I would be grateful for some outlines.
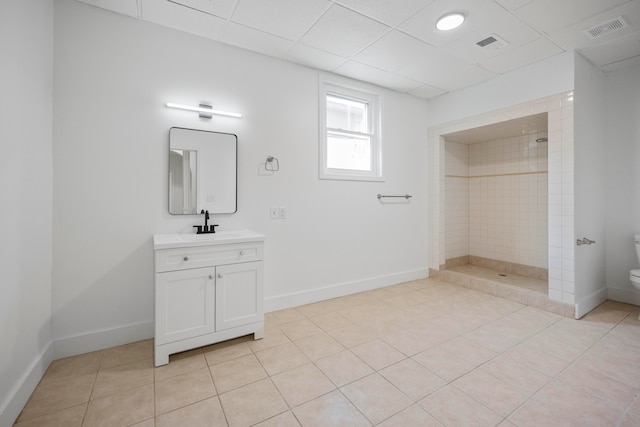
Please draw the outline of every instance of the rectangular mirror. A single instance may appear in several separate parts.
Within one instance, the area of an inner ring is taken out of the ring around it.
[[[213,214],[224,214],[235,213],[237,209],[237,136],[233,134],[174,127],[170,129],[169,142],[169,212],[176,215],[185,214],[198,214],[203,210],[207,210]]]

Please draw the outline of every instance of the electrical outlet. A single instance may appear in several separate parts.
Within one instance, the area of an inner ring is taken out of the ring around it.
[[[282,219],[286,219],[287,217],[287,208],[285,207],[280,207],[279,210],[279,218]]]
[[[279,209],[276,207],[271,207],[270,210],[270,219],[279,219]]]

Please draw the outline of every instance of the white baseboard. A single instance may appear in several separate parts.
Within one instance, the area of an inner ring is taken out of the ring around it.
[[[640,306],[640,292],[637,291],[629,286],[628,288],[622,288],[608,287],[608,298],[611,300]]]
[[[61,338],[54,340],[54,360],[95,351],[152,338],[154,337],[154,322],[152,321],[98,331],[70,337]]]
[[[53,343],[49,343],[42,353],[37,356],[10,392],[6,401],[0,403],[0,426],[12,426],[17,418],[49,366],[54,359]]]
[[[599,305],[606,301],[608,297],[608,289],[604,287],[588,296],[575,303],[575,318],[579,319],[595,308]]]
[[[324,287],[265,298],[264,306],[265,312],[269,312],[294,307],[325,300],[397,284],[414,280],[422,279],[428,277],[428,269],[424,268],[361,280],[337,284]]]

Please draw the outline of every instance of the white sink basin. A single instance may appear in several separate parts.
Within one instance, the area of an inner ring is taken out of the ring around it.
[[[223,231],[210,234],[156,234],[153,239],[154,243],[154,249],[164,249],[184,247],[202,246],[219,244],[240,243],[250,241],[265,241],[265,236],[249,230],[235,230],[231,231]]]

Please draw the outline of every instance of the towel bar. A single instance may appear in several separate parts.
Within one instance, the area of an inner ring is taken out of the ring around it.
[[[387,198],[404,198],[408,200],[410,198],[414,196],[408,194],[402,195],[386,195],[378,194],[377,197],[378,199]]]

